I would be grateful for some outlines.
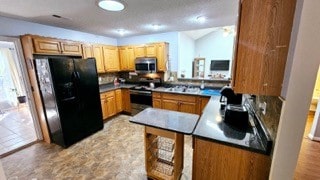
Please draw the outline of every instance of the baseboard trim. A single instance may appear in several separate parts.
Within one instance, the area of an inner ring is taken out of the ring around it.
[[[311,140],[316,141],[320,141],[320,137],[316,137],[314,136],[310,133],[309,135],[308,133],[308,136]]]

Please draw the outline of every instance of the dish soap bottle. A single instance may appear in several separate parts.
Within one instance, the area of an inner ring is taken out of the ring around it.
[[[205,87],[204,82],[204,80],[202,80],[200,88],[202,91]]]

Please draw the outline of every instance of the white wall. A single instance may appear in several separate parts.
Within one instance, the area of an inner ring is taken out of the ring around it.
[[[178,75],[179,79],[181,76],[181,72],[184,71],[185,71],[185,77],[191,78],[192,76],[192,67],[193,69],[192,63],[195,56],[195,43],[194,39],[191,38],[182,32],[180,32],[179,35],[179,58]]]
[[[8,18],[0,16],[0,22],[1,26],[0,31],[0,36],[10,36],[17,37],[21,35],[27,34],[31,34],[44,36],[58,38],[78,41],[95,43],[99,43],[111,45],[117,45],[117,39],[91,34],[67,29],[44,25],[25,21]]]
[[[223,30],[221,29],[222,30],[215,31],[201,38],[196,40],[195,43],[195,56],[198,57],[204,57],[206,58],[205,67],[205,78],[208,78],[208,75],[211,74],[210,70],[210,66],[211,60],[230,60],[230,71],[226,72],[227,71],[221,71],[218,73],[224,74],[228,77],[230,77],[231,73],[231,68],[233,52],[234,36],[231,34],[225,37],[223,35]]]
[[[294,172],[296,165],[300,149],[310,103],[311,101],[314,84],[316,80],[317,71],[320,63],[320,53],[319,49],[320,45],[320,36],[319,32],[320,26],[320,1],[314,0],[308,0],[306,1],[297,1],[295,23],[293,32],[298,32],[296,38],[294,33],[291,38],[290,46],[295,46],[294,48],[290,47],[288,59],[289,61],[286,73],[287,78],[285,79],[287,86],[283,91],[285,99],[283,106],[273,155],[273,159],[269,178],[273,180],[280,180],[293,179]],[[301,11],[301,18],[299,23],[299,17]]]
[[[170,70],[173,71],[177,71],[178,69],[178,32],[169,32],[167,33],[161,33],[157,34],[145,35],[129,37],[119,38],[118,40],[118,44],[119,46],[124,45],[131,45],[148,43],[155,42],[168,42],[169,44],[169,56]]]
[[[0,180],[5,180],[6,179],[4,171],[2,165],[1,160],[0,163]]]

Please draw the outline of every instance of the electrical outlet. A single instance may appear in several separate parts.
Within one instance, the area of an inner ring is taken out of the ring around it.
[[[264,103],[259,103],[259,107],[263,115],[267,114],[266,113],[266,109],[267,105],[266,102],[262,102]]]

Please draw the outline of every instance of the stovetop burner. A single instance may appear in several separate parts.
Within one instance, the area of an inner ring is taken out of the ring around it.
[[[147,91],[145,90],[150,91],[151,91],[152,88],[151,88],[147,86],[135,86],[130,89],[138,90],[142,90]]]

